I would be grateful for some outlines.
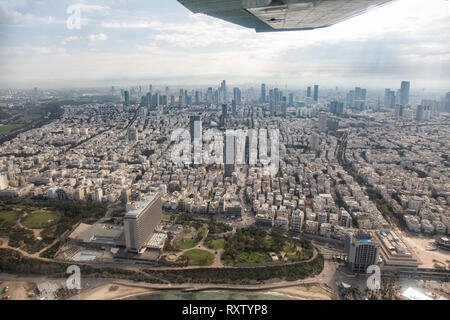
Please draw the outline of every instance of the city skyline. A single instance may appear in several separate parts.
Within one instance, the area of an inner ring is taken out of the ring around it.
[[[319,30],[288,32],[281,34],[262,34],[205,16],[192,14],[176,1],[168,1],[162,4],[151,1],[91,1],[81,6],[81,30],[69,30],[66,25],[68,7],[73,4],[67,1],[0,1],[0,31],[3,40],[0,44],[0,88],[104,86],[121,82],[129,83],[150,81],[167,85],[180,84],[203,85],[223,78],[237,86],[248,83],[269,83],[263,79],[276,79],[279,88],[286,86],[297,87],[317,83],[321,86],[343,86],[354,87],[357,83],[364,87],[393,87],[401,78],[414,82],[416,88],[444,89],[450,81],[446,72],[449,68],[448,35],[449,18],[448,1],[433,1],[425,6],[419,1],[399,1],[328,28]]]

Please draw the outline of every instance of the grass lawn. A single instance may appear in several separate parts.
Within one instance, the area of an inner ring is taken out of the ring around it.
[[[6,125],[0,126],[0,134],[8,133],[14,131],[19,128],[23,126],[24,125],[16,124],[12,124],[10,125]]]
[[[272,261],[272,260],[268,253],[262,252],[258,252],[254,251],[256,252],[242,252],[237,255],[237,259],[236,263],[251,263],[249,264],[268,262]]]
[[[0,211],[0,227],[6,226],[6,225],[15,223],[15,220],[16,222],[18,216],[16,212],[12,211]]]
[[[29,113],[31,114],[26,114],[22,116],[22,119],[25,120],[37,120],[41,118],[43,116],[39,113]]]
[[[201,239],[205,235],[207,230],[205,226],[203,226],[199,228],[197,233],[197,237]]]
[[[173,245],[176,249],[181,250],[188,249],[192,248],[196,246],[198,242],[196,239],[188,238],[177,238],[173,240]]]
[[[33,229],[39,229],[46,228],[57,223],[59,219],[59,215],[55,213],[51,212],[41,211],[37,211],[39,212],[33,212],[29,214],[21,221],[22,225],[28,228]]]
[[[226,240],[224,239],[218,238],[220,239],[213,239],[205,242],[205,246],[209,248],[210,249],[216,250],[220,249],[224,249],[226,244]]]
[[[189,259],[189,261],[188,265],[191,266],[205,266],[210,265],[213,263],[214,259],[214,255],[208,251],[197,249],[187,251],[182,255],[185,256]]]

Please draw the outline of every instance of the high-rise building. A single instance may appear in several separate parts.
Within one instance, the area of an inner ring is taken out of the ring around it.
[[[220,87],[222,95],[223,103],[227,103],[228,99],[227,101],[227,95],[226,80],[223,80],[221,84],[221,89]]]
[[[430,106],[422,105],[418,105],[417,108],[416,119],[417,121],[421,121],[430,120],[431,116],[431,111]]]
[[[132,142],[136,142],[138,139],[138,133],[136,127],[130,127],[127,132],[127,136],[129,141]]]
[[[289,106],[293,106],[294,104],[294,95],[295,94],[291,93],[289,95]]]
[[[319,115],[319,119],[318,128],[320,132],[324,132],[327,131],[327,122],[328,118],[326,113],[322,112]]]
[[[125,243],[127,251],[138,253],[145,247],[153,234],[156,227],[160,222],[162,217],[162,203],[160,193],[150,194],[145,197],[138,203],[127,204],[127,212],[124,218]]]
[[[129,91],[124,91],[124,105],[126,106],[130,106],[130,95]]]
[[[311,87],[309,87],[311,86],[307,87],[307,97],[311,97]]]
[[[287,99],[284,95],[281,100],[282,101],[281,104],[281,110],[283,117],[286,117],[287,113]]]
[[[195,138],[199,139],[201,138],[202,130],[202,125],[200,116],[196,115],[192,115],[194,116],[190,116],[190,132],[191,140],[192,142]]]
[[[262,103],[266,102],[266,86],[267,85],[263,84],[261,86],[261,95],[260,100]]]
[[[352,218],[350,214],[344,209],[342,209],[341,212],[341,216],[339,221],[339,225],[344,227],[349,228],[352,226]]]
[[[317,134],[313,133],[310,137],[309,142],[310,149],[315,150],[313,151],[318,151],[320,147],[320,138]]]
[[[396,103],[395,103],[396,101],[395,96],[395,92],[387,88],[386,90],[385,88],[384,105],[387,108],[394,108]]]
[[[400,94],[400,104],[404,105],[405,106],[410,103],[409,102],[410,86],[410,82],[406,81],[402,81],[401,83]]]
[[[227,118],[228,118],[227,108],[227,104],[222,104],[222,116],[224,120]]]
[[[159,93],[157,92],[155,92],[152,97],[152,107],[156,108],[157,107],[158,107],[160,102],[159,97]]]
[[[343,103],[336,101],[332,101],[330,104],[330,112],[336,115],[340,115],[343,114],[344,110],[344,103]]]
[[[368,232],[360,231],[356,233],[350,233],[346,234],[345,239],[345,248],[348,254],[347,266],[352,272],[359,273],[366,273],[367,268],[372,265],[376,265],[378,263],[380,246],[379,243],[372,241],[372,237]]]
[[[198,105],[200,104],[200,93],[199,91],[195,91],[195,104]]]
[[[236,157],[236,136],[234,131],[226,131],[225,136],[224,151],[225,173],[225,177],[231,177],[233,172],[235,171]]]
[[[318,85],[314,85],[314,101],[316,102],[318,101],[319,93],[319,87]]]
[[[121,192],[121,202],[125,204],[129,202],[130,201],[131,193],[130,189],[126,188],[123,188]]]
[[[233,98],[236,104],[239,105],[241,104],[241,90],[238,88],[234,88],[233,91]]]
[[[276,108],[279,106],[280,100],[280,93],[278,88],[274,88],[273,94],[274,98],[274,104]]]
[[[304,214],[301,210],[297,210],[293,212],[291,216],[291,221],[290,230],[296,232],[301,232],[304,218]]]
[[[236,102],[233,98],[232,103],[232,116],[235,117],[236,117],[237,113],[236,104]]]

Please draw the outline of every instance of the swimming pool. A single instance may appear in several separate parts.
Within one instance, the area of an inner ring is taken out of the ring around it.
[[[87,261],[94,260],[97,256],[95,254],[81,253],[75,258],[75,260],[80,261]]]

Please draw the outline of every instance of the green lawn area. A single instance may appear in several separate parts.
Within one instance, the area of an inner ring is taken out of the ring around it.
[[[217,238],[219,239],[212,239],[205,242],[205,246],[210,249],[216,250],[220,249],[224,249],[226,244],[226,240],[221,238]]]
[[[51,212],[43,211],[39,211],[37,212],[33,212],[29,214],[21,221],[22,225],[28,228],[33,229],[39,229],[46,228],[52,225],[53,225],[59,221],[59,215],[55,213]]]
[[[182,255],[185,256],[189,259],[189,261],[188,265],[191,266],[205,266],[210,265],[213,263],[214,259],[214,255],[208,251],[197,249],[187,251]]]
[[[176,249],[181,250],[188,249],[192,248],[196,246],[198,242],[196,239],[188,238],[177,238],[173,241],[173,245]]]
[[[0,227],[6,226],[13,223],[17,220],[18,214],[14,211],[0,211]]]
[[[0,134],[8,133],[13,131],[23,126],[24,125],[16,124],[12,124],[10,125],[4,125],[0,126]]]
[[[26,121],[27,120],[37,120],[41,118],[43,116],[39,113],[31,113],[23,115],[22,119]]]
[[[201,240],[206,233],[207,230],[205,226],[201,226],[198,230],[197,235],[197,237]]]
[[[272,260],[268,253],[262,252],[240,252],[237,256],[236,262],[239,263],[251,263],[249,264],[268,262],[272,261]]]

